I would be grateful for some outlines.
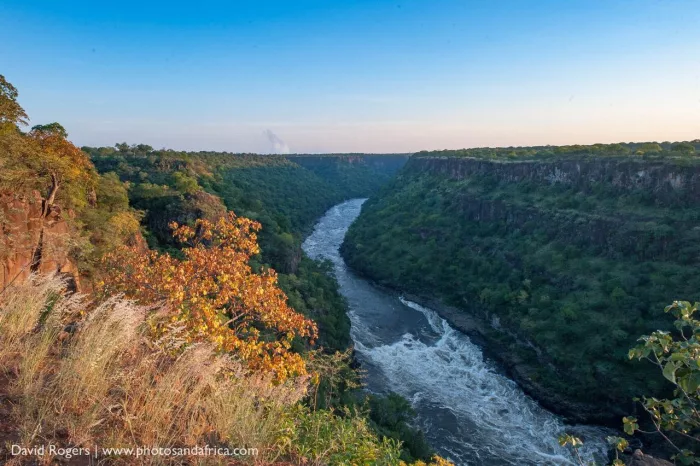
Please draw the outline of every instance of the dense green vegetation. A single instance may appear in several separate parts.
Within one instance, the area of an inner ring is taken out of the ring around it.
[[[700,259],[700,209],[694,197],[696,175],[694,169],[671,159],[657,162],[601,157],[589,153],[586,166],[553,160],[503,163],[470,159],[448,160],[475,153],[464,151],[439,160],[445,153],[423,153],[413,158],[394,181],[366,203],[357,222],[350,229],[342,250],[350,266],[383,284],[422,296],[436,296],[445,303],[483,317],[491,345],[528,381],[567,400],[593,404],[592,419],[613,415],[628,407],[633,396],[661,393],[664,380],[627,358],[627,350],[640,335],[670,326],[658,312],[670,298],[700,299],[700,278],[696,268]],[[646,185],[630,181],[644,170],[651,174]],[[683,180],[675,189],[665,177]],[[581,169],[587,175],[575,178]]]
[[[679,159],[700,154],[700,139],[686,142],[655,142],[578,145],[554,146],[504,147],[490,147],[455,150],[434,151],[430,152],[425,151],[418,154],[418,156],[445,157],[465,157],[500,160],[533,160],[552,159],[572,156],[578,159],[593,157],[615,157],[626,156],[647,159]]]
[[[384,396],[373,395],[368,398],[370,423],[381,436],[401,440],[403,447],[402,458],[406,461],[411,461],[415,458],[427,459],[433,455],[433,451],[420,430],[410,426],[415,413],[408,400],[394,393]]]

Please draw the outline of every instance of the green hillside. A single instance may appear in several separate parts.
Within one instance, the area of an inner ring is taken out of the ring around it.
[[[443,303],[480,319],[488,350],[499,358],[523,387],[550,408],[584,420],[608,420],[632,409],[631,397],[652,393],[660,394],[665,381],[649,367],[628,361],[627,352],[639,336],[670,325],[662,310],[672,299],[700,299],[700,278],[696,271],[700,260],[700,166],[690,151],[681,153],[675,145],[646,156],[633,146],[597,147],[486,149],[416,154],[395,179],[364,205],[362,213],[347,235],[342,251],[351,267],[379,283],[426,298],[437,298]]]

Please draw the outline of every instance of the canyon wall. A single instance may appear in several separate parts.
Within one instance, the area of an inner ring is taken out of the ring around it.
[[[546,184],[560,183],[574,186],[584,191],[588,190],[596,183],[608,184],[623,190],[645,189],[653,192],[662,199],[680,193],[695,201],[700,200],[700,165],[692,163],[682,164],[660,161],[635,160],[630,157],[613,158],[567,159],[544,161],[499,161],[449,157],[414,157],[406,165],[407,172],[428,172],[448,178],[458,180],[476,176],[492,176],[508,182],[517,183],[528,181]]]
[[[22,283],[31,273],[46,274],[55,272],[67,275],[77,288],[78,282],[77,267],[70,257],[72,232],[66,217],[69,213],[64,212],[57,206],[50,207],[47,213],[43,212],[43,199],[37,191],[25,196],[10,193],[0,194],[0,286],[4,287],[11,283]]]

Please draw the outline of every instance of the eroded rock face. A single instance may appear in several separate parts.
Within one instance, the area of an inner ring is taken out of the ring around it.
[[[0,286],[4,287],[11,283],[20,283],[33,273],[46,274],[55,272],[68,275],[77,288],[78,275],[76,266],[70,258],[71,229],[65,215],[58,206],[52,206],[44,216],[43,209],[43,200],[39,192],[34,191],[31,195],[26,196],[10,193],[0,193]]]
[[[558,183],[575,186],[584,192],[596,184],[610,185],[622,190],[643,189],[652,192],[658,200],[663,202],[673,199],[681,190],[686,197],[695,201],[700,201],[700,166],[671,164],[661,161],[656,162],[630,159],[631,158],[586,160],[568,159],[533,161],[519,161],[507,162],[469,158],[419,157],[410,159],[407,165],[407,171],[428,172],[452,179],[459,180],[472,176],[485,175],[491,176],[514,183],[528,181],[545,184],[554,184]]]
[[[661,459],[657,459],[652,456],[644,454],[641,450],[637,449],[634,452],[631,458],[627,463],[628,466],[673,466],[673,463]]]

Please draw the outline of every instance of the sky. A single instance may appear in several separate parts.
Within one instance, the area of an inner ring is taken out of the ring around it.
[[[236,152],[407,152],[465,147],[689,140],[700,138],[700,5],[699,0],[554,0],[536,1],[402,0],[188,1],[88,1],[2,0],[0,7],[0,72],[19,89],[19,100],[35,124],[59,121],[77,145],[102,146],[124,141],[185,150],[218,150]]]

